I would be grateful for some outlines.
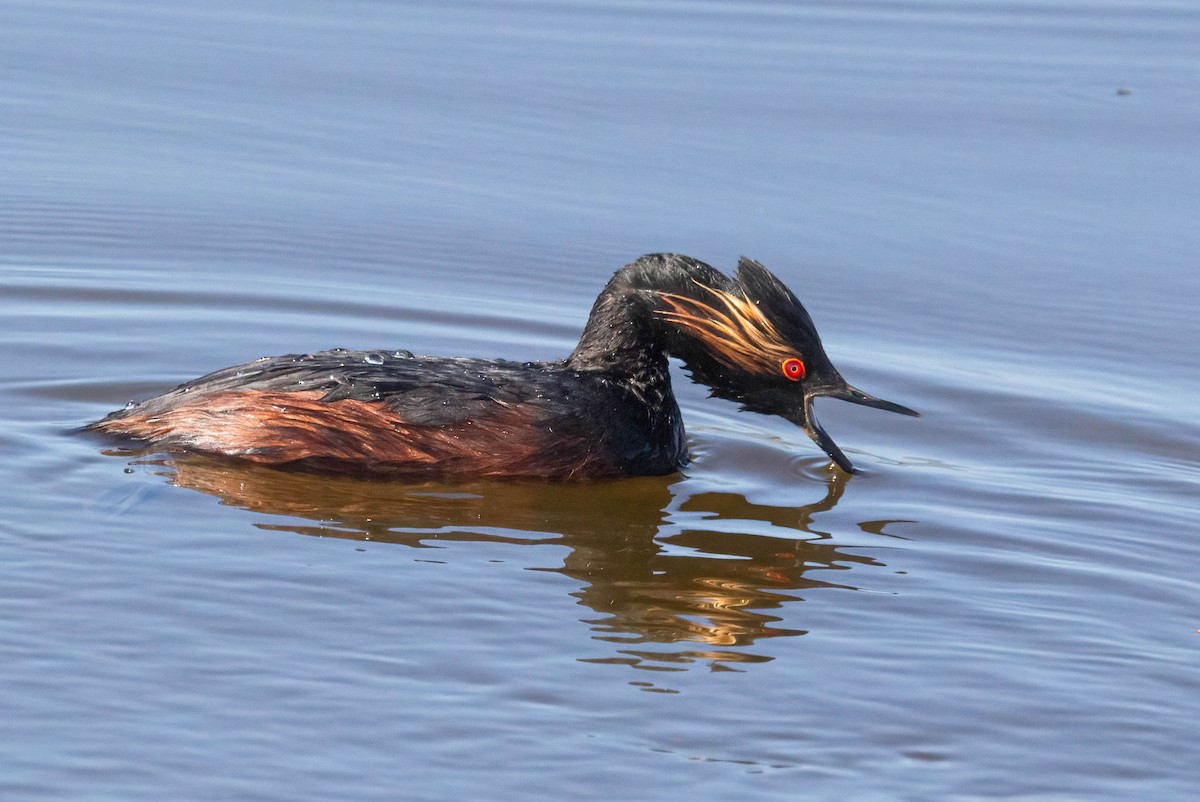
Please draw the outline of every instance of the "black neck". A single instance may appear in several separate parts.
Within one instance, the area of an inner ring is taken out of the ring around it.
[[[581,370],[607,370],[637,373],[648,370],[666,373],[666,356],[684,356],[676,332],[654,313],[661,306],[657,295],[662,292],[691,296],[699,292],[697,282],[710,286],[721,286],[729,280],[712,268],[689,257],[672,254],[654,254],[642,257],[618,271],[597,298],[578,344],[566,362],[568,367]]]

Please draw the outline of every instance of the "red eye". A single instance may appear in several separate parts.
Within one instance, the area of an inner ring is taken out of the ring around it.
[[[792,357],[784,360],[781,365],[783,376],[792,381],[799,381],[806,376],[806,369],[804,364],[800,359]]]

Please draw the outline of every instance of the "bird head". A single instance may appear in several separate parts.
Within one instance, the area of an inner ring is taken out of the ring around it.
[[[686,280],[673,282],[670,290],[656,291],[654,314],[665,323],[668,354],[682,359],[695,380],[709,386],[712,395],[735,401],[750,411],[781,416],[799,426],[843,471],[855,472],[851,462],[817,421],[812,406],[817,397],[837,398],[861,405],[912,416],[919,414],[904,406],[871,395],[850,385],[830,362],[809,314],[791,291],[763,265],[743,257],[732,280],[701,262],[690,262]]]

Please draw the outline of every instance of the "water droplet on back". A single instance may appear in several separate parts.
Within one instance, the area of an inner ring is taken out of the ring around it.
[[[373,365],[382,365],[385,361],[384,355],[379,353],[369,353],[364,358],[364,362]]]

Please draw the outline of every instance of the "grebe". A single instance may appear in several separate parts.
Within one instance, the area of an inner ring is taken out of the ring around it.
[[[310,354],[269,357],[222,369],[185,383],[168,392],[114,412],[86,428],[167,448],[223,455],[262,464],[355,472],[474,476],[528,476],[568,479],[672,473],[688,462],[684,428],[668,373],[668,356],[681,359],[694,380],[750,411],[780,416],[800,426],[842,471],[853,472],[854,466],[813,417],[812,400],[822,395],[911,416],[914,410],[870,395],[846,383],[827,357],[810,316],[790,290],[760,263],[742,258],[733,279],[692,257],[651,253],[617,271],[596,300],[577,347],[564,361],[536,362],[417,356],[407,351],[351,351],[339,349]]]

